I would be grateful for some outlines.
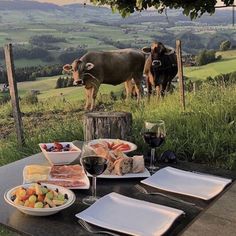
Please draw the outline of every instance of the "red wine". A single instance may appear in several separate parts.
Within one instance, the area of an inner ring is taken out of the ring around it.
[[[89,156],[81,158],[83,166],[88,173],[94,176],[95,176],[99,175],[103,173],[107,167],[107,160],[104,158],[97,156]]]
[[[152,148],[161,146],[164,142],[165,141],[165,137],[163,136],[158,137],[156,132],[144,132],[143,136],[146,143],[151,147],[152,147]]]

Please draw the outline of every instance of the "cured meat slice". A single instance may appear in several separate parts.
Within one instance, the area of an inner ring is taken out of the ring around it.
[[[78,179],[83,178],[84,174],[84,172],[83,168],[79,165],[66,165],[62,166],[54,166],[51,168],[50,175],[52,178],[67,179]]]
[[[84,181],[80,180],[71,180],[67,179],[69,180],[54,180],[38,181],[41,183],[45,183],[57,185],[68,188],[79,187],[85,186],[86,185]]]

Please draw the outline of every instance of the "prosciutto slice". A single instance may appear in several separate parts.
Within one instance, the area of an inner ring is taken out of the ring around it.
[[[68,188],[79,187],[85,186],[85,185],[84,181],[80,180],[69,179],[67,180],[54,180],[38,181],[41,183],[45,183],[57,185]]]
[[[83,178],[85,173],[84,174],[83,168],[79,165],[66,165],[62,166],[53,166],[51,169],[50,174],[51,178],[56,179],[79,179]]]

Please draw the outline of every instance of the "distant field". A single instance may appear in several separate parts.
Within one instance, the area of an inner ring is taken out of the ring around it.
[[[36,81],[25,82],[21,82],[17,84],[19,93],[20,96],[24,96],[29,92],[32,90],[38,90],[41,92],[38,96],[39,99],[42,100],[50,98],[59,98],[63,96],[66,99],[71,101],[84,99],[84,91],[83,87],[71,87],[65,88],[55,89],[56,84],[56,80],[57,80],[59,76],[56,76],[52,77],[48,77],[40,78]],[[107,85],[101,85],[100,90],[99,88],[99,93],[104,94],[109,94],[112,90],[114,93],[121,92],[124,87],[124,85],[122,84],[117,86]]]
[[[84,99],[84,90],[80,87],[73,87],[57,89],[54,89],[56,85],[56,81],[59,76],[55,76],[53,77],[48,77],[38,78],[37,81],[23,82],[18,83],[19,96],[22,96],[34,89],[40,90],[40,95],[37,97],[41,100],[53,97],[54,98],[61,97],[61,92],[65,98],[69,100],[79,100]],[[207,65],[199,67],[190,67],[184,68],[184,75],[191,78],[193,80],[206,79],[207,76],[211,76],[213,77],[222,73],[228,73],[232,72],[236,70],[236,50],[232,51],[220,52],[218,53],[222,55],[223,59],[219,62],[211,63]],[[125,86],[122,84],[118,86],[102,85],[100,89],[99,88],[99,93],[104,94],[108,94],[112,91],[116,93],[121,91]]]
[[[206,79],[206,77],[211,76],[213,77],[220,74],[230,73],[231,72],[236,71],[236,50],[229,50],[231,51],[221,52],[216,53],[222,55],[222,57],[223,59],[218,62],[208,64],[204,66],[196,67],[188,67],[184,68],[184,75],[192,79],[193,80]]]

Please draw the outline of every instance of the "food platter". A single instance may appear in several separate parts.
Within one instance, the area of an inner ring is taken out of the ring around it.
[[[136,145],[133,143],[128,141],[117,139],[95,139],[88,142],[88,144],[91,148],[94,145],[107,143],[110,150],[115,150],[115,147],[117,147],[116,150],[119,150],[125,153],[128,153],[133,151],[137,149],[137,145]],[[125,148],[122,148],[123,147]]]
[[[36,182],[52,184],[56,185],[60,185],[69,189],[89,189],[90,185],[90,182],[87,176],[84,172],[84,170],[79,176],[71,175],[66,176],[74,166],[74,172],[76,167],[81,166],[79,165],[72,165],[56,166],[50,167],[52,166],[33,165],[29,165],[24,167],[23,172],[23,184],[31,183]],[[31,167],[31,172],[30,170]],[[32,170],[33,167],[33,172]],[[54,174],[51,173],[53,172]]]

